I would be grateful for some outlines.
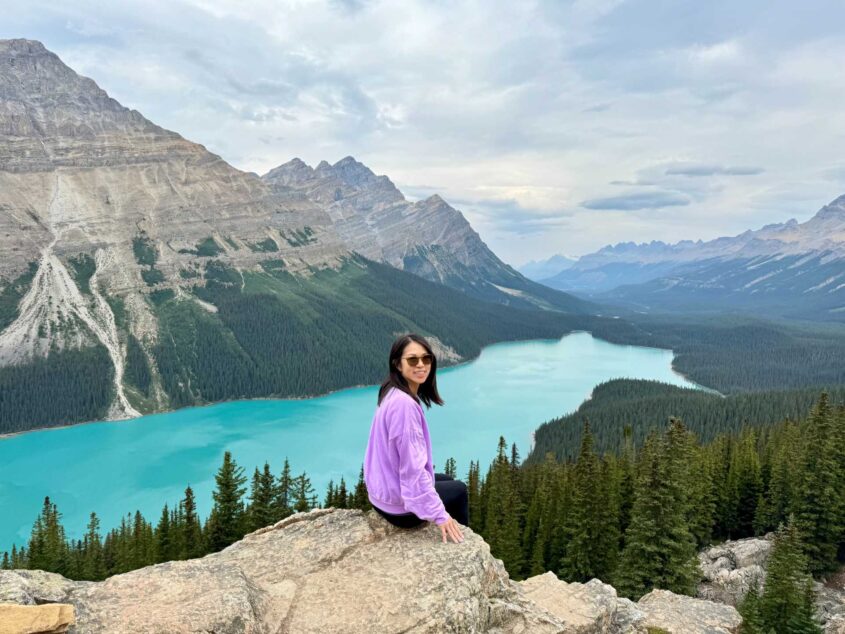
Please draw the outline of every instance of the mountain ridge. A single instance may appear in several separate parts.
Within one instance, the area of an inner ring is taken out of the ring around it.
[[[563,316],[531,320],[510,308],[586,313],[590,304],[528,280],[496,258],[461,214],[438,197],[410,204],[386,176],[378,176],[351,156],[312,168],[295,159],[265,178],[233,168],[220,157],[120,105],[90,79],[78,75],[38,41],[0,39],[0,390],[14,396],[0,401],[0,428],[29,420],[30,427],[103,418],[119,419],[180,406],[248,396],[297,395],[377,380],[372,350],[386,348],[399,331],[418,330],[442,350],[455,350],[459,359],[476,353],[482,344],[497,340],[566,332]],[[300,377],[279,369],[277,361],[301,353],[306,341],[314,364],[324,363],[345,334],[367,324],[362,374],[354,380],[331,372],[318,375],[301,366]],[[409,288],[432,299],[427,316],[408,312]],[[490,316],[473,334],[460,313]],[[379,261],[402,270],[406,278],[380,268]],[[438,283],[443,290],[424,287],[426,279]],[[32,386],[53,396],[40,400]],[[68,387],[81,379],[83,388]]]
[[[841,321],[845,316],[845,199],[845,195],[835,198],[802,224],[793,218],[785,222],[768,224],[757,230],[747,230],[735,236],[703,241],[686,240],[671,244],[660,241],[645,243],[622,242],[583,256],[572,266],[540,282],[557,289],[577,293],[586,298],[639,311],[693,312],[734,311],[769,314],[791,318]]]

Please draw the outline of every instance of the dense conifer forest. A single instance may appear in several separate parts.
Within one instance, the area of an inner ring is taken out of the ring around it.
[[[55,424],[86,422],[103,418],[114,396],[113,366],[107,350],[103,345],[92,347],[54,351],[45,358],[36,359],[27,364],[0,367],[0,434],[32,429],[37,421],[51,421]]]
[[[599,455],[589,423],[584,425],[577,457],[559,462],[550,451],[540,463],[522,464],[517,448],[500,438],[496,456],[482,477],[478,462],[471,462],[466,478],[470,507],[470,527],[486,539],[494,556],[501,558],[512,579],[521,579],[551,570],[564,580],[584,582],[596,577],[615,586],[620,594],[635,600],[655,587],[693,595],[699,578],[696,555],[699,548],[718,542],[777,531],[765,590],[752,592],[741,607],[750,634],[768,632],[773,623],[791,633],[819,631],[812,620],[812,588],[808,579],[835,572],[845,560],[845,408],[822,393],[806,417],[765,426],[745,426],[718,434],[709,442],[702,444],[680,419],[673,418],[665,428],[652,430],[638,449],[628,432],[619,451]],[[164,507],[155,525],[136,512],[104,536],[93,512],[84,538],[67,541],[57,507],[46,498],[27,545],[3,554],[3,568],[39,568],[77,579],[98,579],[157,562],[195,557],[222,549],[253,530],[319,504],[306,473],[293,477],[287,461],[277,477],[267,463],[249,479],[227,451],[216,477],[213,509],[204,522],[196,515],[196,504],[190,486],[176,508]],[[362,471],[352,492],[343,480],[328,485],[323,506],[369,509]],[[445,470],[454,476],[457,465],[449,458]]]
[[[820,390],[813,388],[736,394],[725,397],[711,392],[674,386],[656,381],[617,379],[597,385],[587,400],[575,412],[545,423],[535,430],[533,452],[525,459],[528,464],[540,462],[547,452],[552,452],[558,460],[573,459],[579,452],[583,422],[588,419],[597,453],[622,451],[629,432],[635,447],[640,447],[651,430],[664,430],[671,417],[680,418],[701,442],[708,443],[721,433],[736,432],[747,426],[767,426],[785,419],[798,420],[807,414],[818,396]],[[828,389],[830,398],[838,402],[845,402],[845,386]],[[637,424],[647,420],[651,425]]]
[[[648,346],[674,350],[673,367],[693,381],[724,394],[735,394],[744,392],[845,385],[845,365],[841,361],[845,356],[845,325],[775,321],[737,315],[646,315],[625,314],[619,319],[598,319],[585,324],[584,329],[592,332],[594,336],[619,344]]]

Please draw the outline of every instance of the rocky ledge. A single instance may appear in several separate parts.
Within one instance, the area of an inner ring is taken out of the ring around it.
[[[736,632],[740,621],[733,607],[656,590],[636,603],[617,597],[615,589],[596,580],[584,584],[560,582],[551,572],[514,583],[481,537],[466,528],[462,544],[441,543],[439,531],[433,524],[410,530],[396,529],[375,513],[328,508],[292,516],[275,525],[252,533],[223,551],[198,559],[160,564],[113,577],[101,582],[77,582],[43,571],[0,571],[0,631],[96,633],[186,633],[247,634],[384,632],[427,633],[455,632],[526,633],[646,633],[650,627],[684,634]],[[3,630],[13,610],[20,616],[20,606],[45,606],[52,603],[51,614],[66,617],[64,622],[50,621],[48,629]],[[55,604],[71,605],[74,610],[57,609]]]

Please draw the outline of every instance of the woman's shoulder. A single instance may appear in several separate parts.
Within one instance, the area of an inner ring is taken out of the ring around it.
[[[395,387],[391,387],[385,396],[379,408],[384,408],[405,410],[410,409],[417,410],[421,410],[419,403],[409,394]]]

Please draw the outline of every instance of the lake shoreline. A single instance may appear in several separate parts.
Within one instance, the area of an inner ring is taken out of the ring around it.
[[[348,390],[372,387],[380,384],[359,384],[337,388],[324,393],[296,396],[281,397],[266,396],[216,401],[214,402],[160,410],[144,413],[139,416],[114,419],[103,419],[41,427],[12,432],[0,433],[0,442],[12,438],[23,435],[102,423],[119,423],[133,421],[143,417],[222,405],[227,403],[273,401],[298,401],[326,397]],[[480,358],[485,350],[494,346],[519,343],[551,341],[560,341],[569,336],[580,333],[585,333],[596,339],[610,343],[614,343],[595,336],[590,330],[576,329],[563,334],[560,338],[546,338],[518,339],[494,342],[482,347],[477,356],[465,358],[458,363],[440,368],[441,371],[461,367]],[[685,380],[703,390],[717,392],[694,381],[675,368],[674,361],[674,353],[671,349],[648,346],[639,346],[632,344],[614,344],[650,349],[671,351],[673,355],[671,366],[672,371]]]
[[[226,450],[248,474],[268,462],[275,473],[286,458],[296,472],[307,472],[315,491],[321,496],[330,480],[354,482],[359,475],[376,400],[377,384],[340,388],[321,398],[259,398],[206,405],[146,416],[133,426],[119,421],[94,421],[37,430],[65,429],[59,434],[16,433],[0,443],[0,503],[6,511],[0,525],[0,545],[25,542],[33,523],[23,518],[36,518],[45,495],[60,508],[69,538],[82,538],[91,511],[96,512],[103,527],[118,526],[125,512],[136,510],[151,518],[160,512],[162,503],[177,504],[187,483],[194,489],[199,515],[210,513],[215,473]],[[449,406],[433,408],[426,414],[438,463],[448,456],[455,459],[460,472],[473,460],[485,464],[495,457],[495,446],[502,435],[524,455],[533,451],[532,434],[540,424],[579,407],[597,383],[626,376],[691,386],[670,368],[673,351],[609,343],[581,330],[556,338],[501,342],[485,347],[478,357],[445,368],[437,383]]]

